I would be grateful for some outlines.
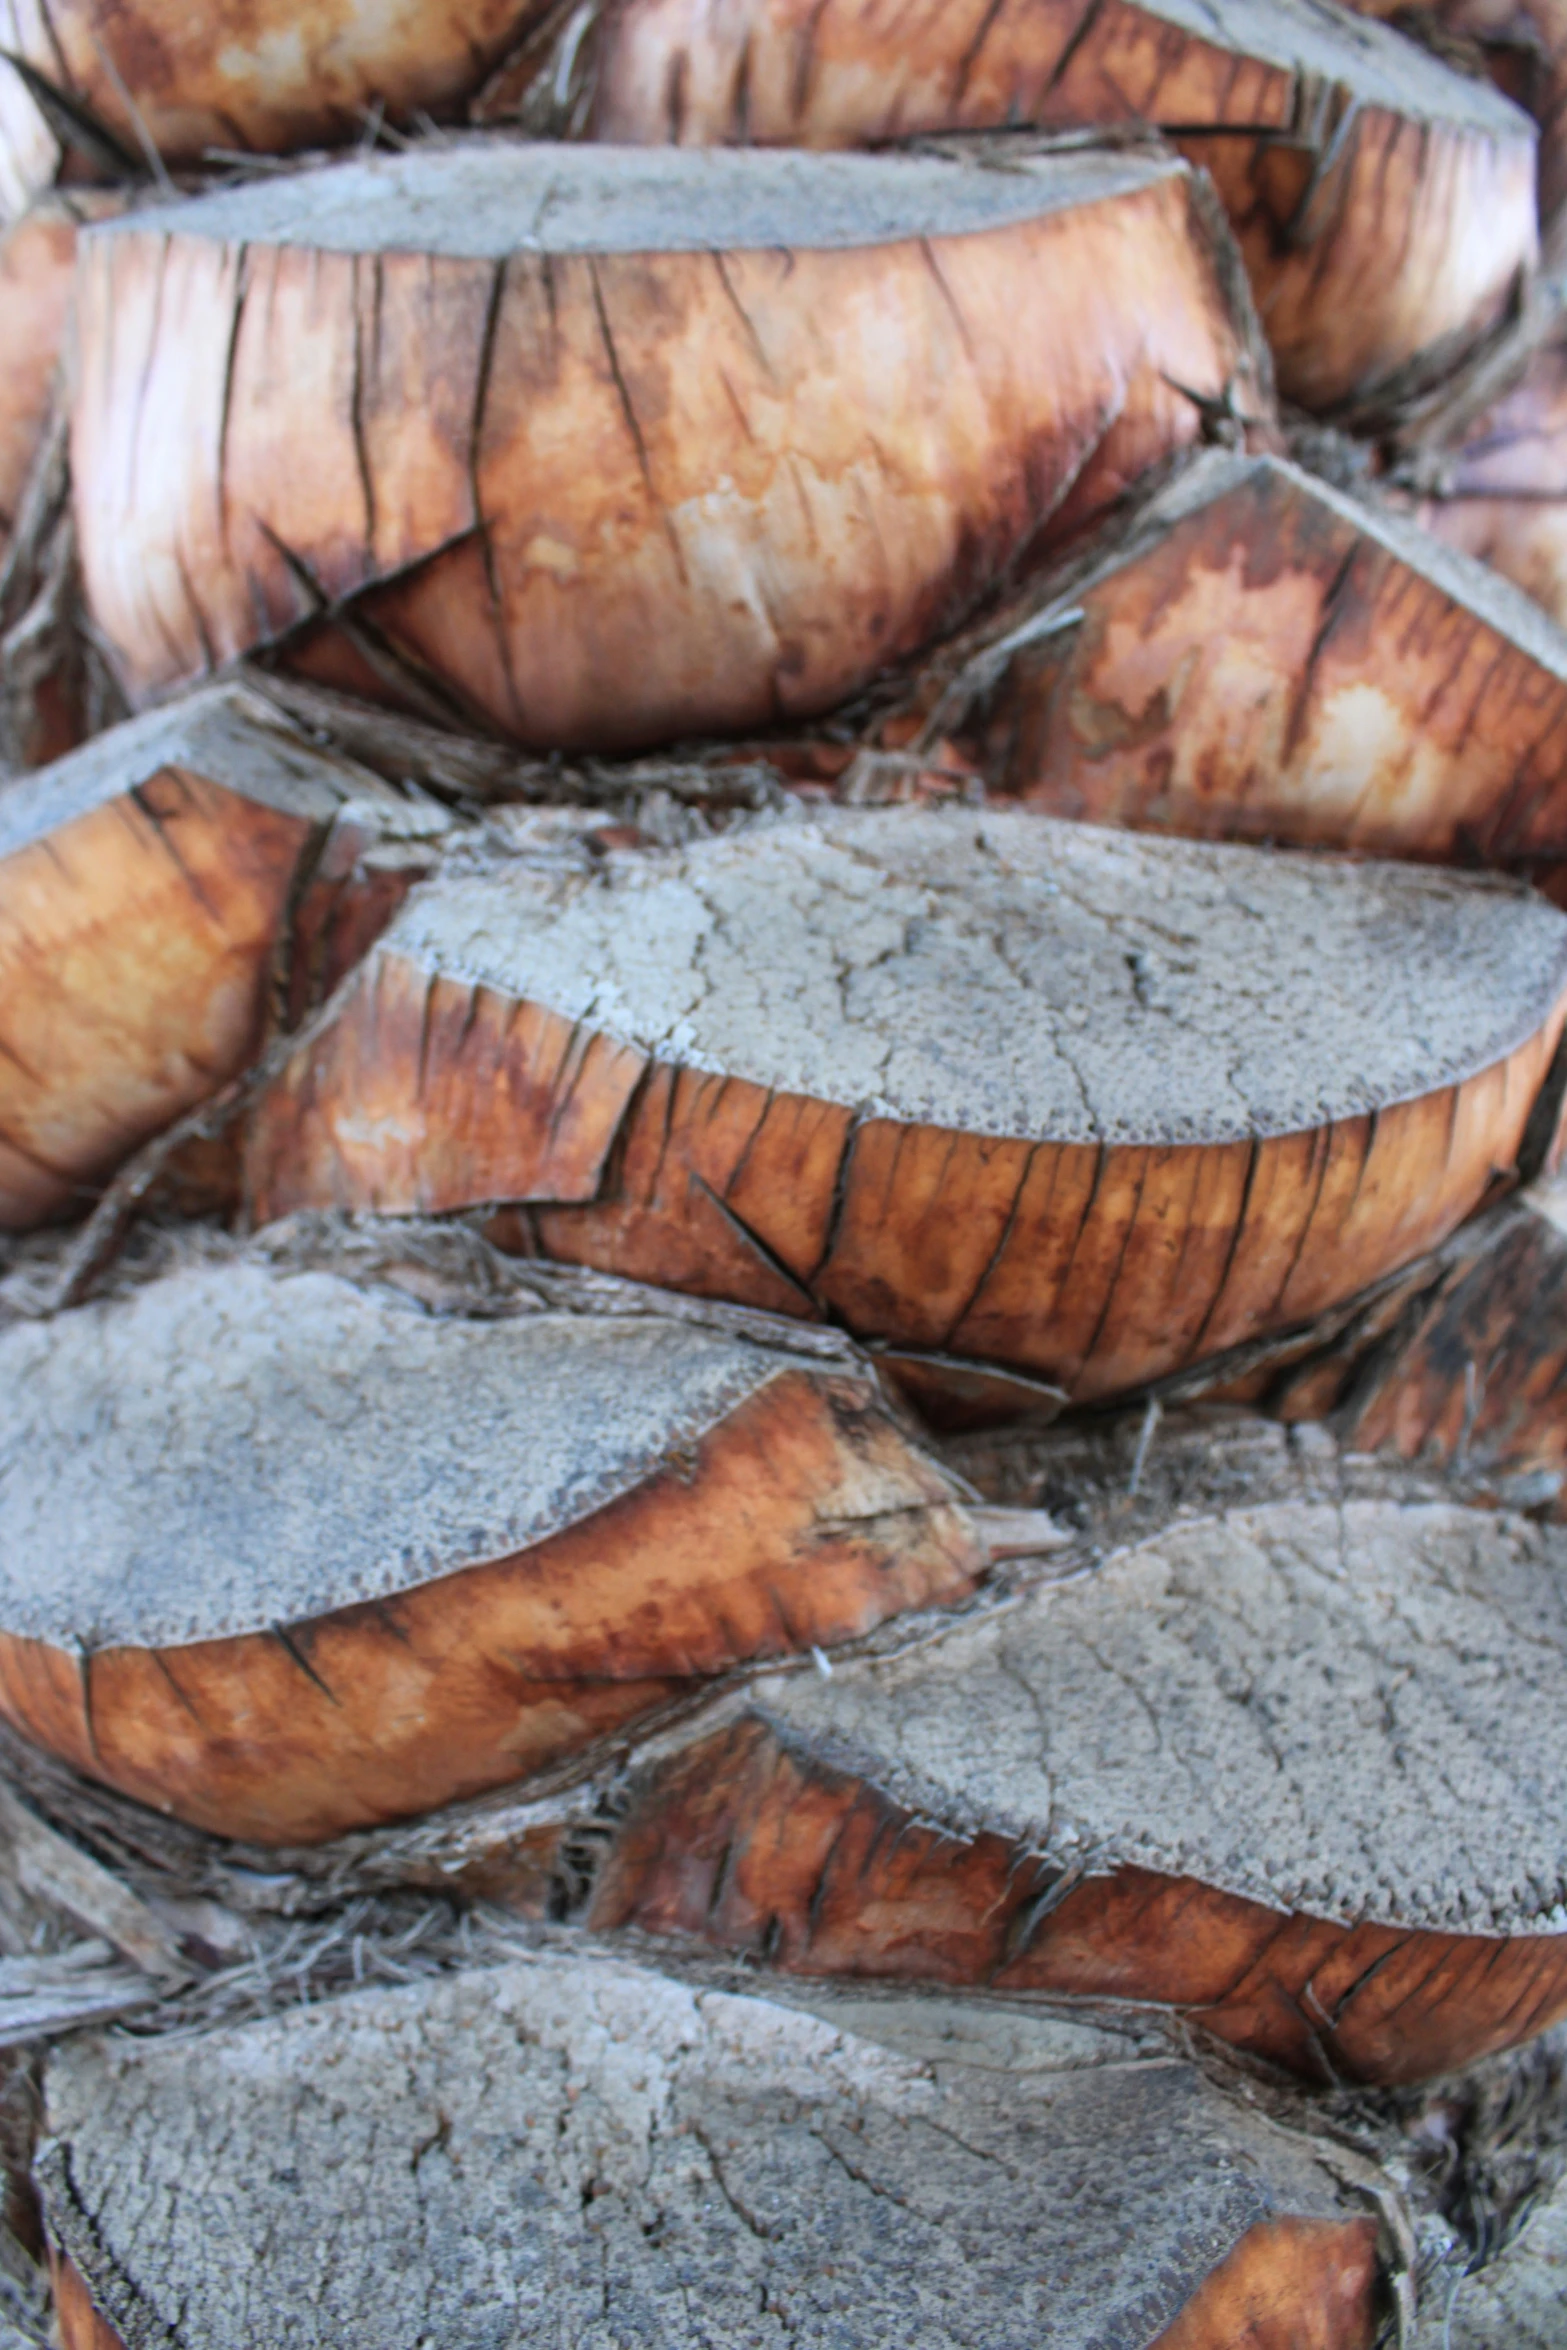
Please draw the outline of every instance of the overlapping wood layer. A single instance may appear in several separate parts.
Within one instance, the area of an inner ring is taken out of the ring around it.
[[[364,965],[329,1026],[301,1048],[255,1107],[246,1141],[248,1203],[263,1220],[308,1206],[438,1214],[493,1203],[503,1244],[785,1313],[834,1316],[862,1337],[1014,1366],[1086,1399],[1111,1394],[1326,1310],[1434,1244],[1512,1164],[1563,1019],[1563,918],[1511,883],[1141,838],[1002,810],[981,816],[898,808],[753,828],[671,855],[611,854],[578,871],[512,860],[424,890]]]
[[[50,2225],[70,2262],[60,2300],[65,2350],[106,2350],[174,2317],[187,2350],[475,2350],[501,2336],[545,2332],[568,2350],[607,2339],[746,2350],[760,2338],[852,2339],[864,2350],[1000,2350],[1026,2331],[1072,2350],[1370,2350],[1387,2252],[1343,2155],[1305,2135],[1277,2128],[1146,2042],[1009,2009],[934,1998],[784,2006],[564,1948],[524,1962],[343,2000],[175,2043],[80,2041],[51,2067],[44,2186]]]
[[[145,170],[150,148],[171,164],[200,165],[212,151],[273,153],[358,140],[372,119],[407,120],[416,110],[444,112],[473,93],[546,11],[540,0],[398,0],[390,8],[365,0],[240,0],[193,9],[163,0],[0,0],[0,214],[57,175]]]
[[[1520,595],[1384,508],[1362,504],[1278,457],[1202,452],[1129,519],[1125,529],[942,656],[920,681],[908,714],[922,725],[910,749],[955,736],[993,791],[1053,814],[1211,838],[1269,840],[1521,870],[1550,890],[1567,856],[1567,641]]]
[[[966,159],[640,153],[495,141],[460,143],[255,183],[87,239],[79,295],[82,358],[72,443],[86,595],[135,696],[280,638],[309,673],[425,710],[460,711],[535,747],[627,747],[822,711],[891,660],[958,623],[1019,566],[1088,524],[1150,465],[1202,435],[1203,405],[1250,381],[1249,331],[1232,306],[1210,202],[1184,167],[1139,153],[1021,153],[1004,173]]]
[[[586,1913],[594,1924],[694,1937],[795,1974],[900,1979],[1161,2003],[1232,2044],[1319,2082],[1394,2082],[1441,2074],[1540,2030],[1567,2012],[1566,1856],[1557,1720],[1565,1614],[1561,1534],[1443,1500],[1379,1499],[1364,1489],[1184,1516],[1094,1566],[970,1614],[893,1656],[844,1661],[830,1682],[774,1675],[664,1744],[635,1781]]]
[[[1311,408],[1375,410],[1442,368],[1499,320],[1535,253],[1535,138],[1528,118],[1496,93],[1384,29],[1331,7],[1237,0],[1199,7],[1184,0],[1009,0],[891,12],[844,0],[610,0],[600,25],[594,124],[604,139],[800,142],[827,147],[966,128],[1154,123],[1212,174],[1241,245],[1286,394]]]
[[[233,1259],[174,1273],[127,1296],[0,1335],[0,1381],[9,1400],[0,1441],[0,1710],[27,1736],[143,1802],[231,1836],[290,1843],[424,1810],[541,1768],[727,1667],[853,1638],[897,1611],[966,1596],[988,1557],[948,1478],[901,1433],[865,1364],[835,1342],[765,1343],[666,1316],[553,1313],[519,1290],[509,1315],[426,1312],[417,1263],[395,1260],[365,1287],[335,1273]]]
[[[1427,0],[1416,15],[1396,0],[1350,0],[1361,12],[1397,22],[1466,68],[1481,67],[1507,96],[1527,109],[1539,127],[1538,204],[1548,259],[1556,266],[1563,260],[1562,215],[1567,196],[1567,17],[1558,0]]]
[[[335,982],[390,915],[425,858],[376,864],[371,851],[431,838],[444,821],[436,807],[393,792],[367,771],[320,752],[244,689],[217,688],[171,710],[127,723],[0,795],[0,1227],[15,1229],[80,1210],[131,1151],[230,1080],[255,1055],[271,1018],[295,1016]]]

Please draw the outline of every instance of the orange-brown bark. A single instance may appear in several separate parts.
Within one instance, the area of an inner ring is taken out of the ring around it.
[[[0,47],[21,59],[107,134],[133,166],[142,166],[146,139],[171,163],[200,163],[209,149],[273,152],[356,140],[373,108],[404,119],[417,109],[445,113],[469,97],[544,11],[538,0],[402,0],[388,8],[357,0],[219,0],[194,10],[170,0],[47,0],[2,0]],[[0,64],[6,82],[0,124],[9,152],[0,161],[0,190],[36,182],[57,162],[59,147],[13,68]],[[78,168],[107,162],[101,148],[74,158]]]
[[[1212,173],[1241,244],[1286,393],[1309,407],[1377,407],[1409,373],[1435,370],[1497,319],[1534,250],[1535,146],[1526,117],[1380,32],[1368,40],[1322,10],[1303,24],[1292,13],[1052,0],[878,11],[859,0],[622,0],[605,13],[594,120],[601,138],[703,142],[743,140],[849,145],[937,130],[1153,122]]]
[[[54,2293],[55,2313],[62,2350],[126,2350],[120,2335],[96,2309],[82,2275],[68,2256],[55,2251],[50,2262]]]
[[[1567,195],[1567,13],[1558,0],[1423,0],[1418,10],[1407,7],[1402,0],[1349,0],[1361,13],[1396,20],[1402,30],[1414,28],[1441,48],[1450,47],[1458,62],[1481,65],[1505,94],[1533,116],[1539,128],[1538,195],[1548,257],[1558,259],[1556,230]]]
[[[1251,364],[1191,179],[1141,161],[1109,168],[1077,157],[1047,167],[1068,201],[1000,229],[793,250],[536,252],[425,252],[311,249],[307,215],[288,243],[225,228],[229,198],[88,242],[80,288],[82,373],[72,444],[87,596],[134,693],[145,694],[290,631],[311,674],[466,712],[533,746],[611,748],[765,724],[827,708],[891,659],[957,623],[1018,561],[1084,527],[1148,466],[1200,434],[1198,399],[1219,399]],[[485,174],[518,175],[518,209],[533,204],[538,150],[483,150]],[[404,159],[433,185],[480,152],[463,147]],[[659,199],[678,230],[680,190]]]
[[[1249,1142],[1115,1146],[990,1137],[855,1115],[849,1107],[654,1060],[609,1036],[492,989],[429,974],[383,947],[366,964],[334,1024],[287,1065],[254,1112],[246,1142],[248,1203],[262,1220],[308,1206],[437,1213],[488,1203],[518,1203],[492,1229],[503,1245],[789,1314],[833,1315],[861,1336],[1018,1366],[1086,1400],[1123,1391],[1242,1341],[1310,1319],[1432,1245],[1470,1212],[1513,1157],[1554,1048],[1564,1009],[1514,1054],[1466,1081],[1316,1130]]]
[[[205,777],[169,770],[7,858],[0,868],[0,1223],[15,1229],[83,1206],[122,1158],[233,1076],[255,1053],[264,1032],[272,960],[311,827],[303,820],[245,800]]]
[[[1334,2221],[1291,2218],[1259,2223],[1249,2230],[1152,2346],[1150,2350],[1368,2350],[1376,2330],[1379,2277],[1377,2223],[1369,2218]],[[113,2338],[100,2342],[91,2336],[66,2337],[65,2350],[113,2350]]]
[[[541,1769],[730,1665],[849,1639],[904,1608],[947,1603],[968,1594],[985,1560],[944,1479],[905,1442],[864,1380],[782,1374],[663,1471],[575,1525],[511,1557],[464,1569],[396,1596],[255,1634],[161,1649],[107,1648],[79,1658],[37,1641],[0,1634],[0,1712],[26,1735],[124,1793],[223,1835],[293,1844],[423,1811]],[[873,1516],[853,1506],[868,1482],[885,1494]]]
[[[128,746],[123,789],[82,799],[70,759],[29,785],[44,821],[0,832],[0,1228],[21,1228],[83,1208],[121,1160],[233,1077],[252,1060],[275,1013],[296,1017],[339,978],[404,897],[417,867],[361,870],[362,831],[334,823],[330,792],[313,814],[248,793],[214,740],[204,767],[198,749],[144,758]],[[243,725],[229,748],[243,767]],[[50,795],[60,798],[62,820],[48,822]]]
[[[990,788],[1056,815],[1213,838],[1273,840],[1389,855],[1509,866],[1543,880],[1567,854],[1567,653],[1534,618],[1393,518],[1364,508],[1280,459],[1210,453],[1152,501],[1121,544],[1075,568],[946,658],[920,690],[933,724],[956,730]]]
[[[45,431],[71,305],[78,229],[82,219],[101,212],[104,199],[86,195],[42,201],[0,237],[0,398],[0,557]]]
[[[1221,2040],[1317,2082],[1395,2082],[1440,2074],[1531,2036],[1567,2013],[1567,1936],[1474,1937],[1366,1924],[1350,1926],[1266,1907],[1193,1880],[1128,1867],[1074,1882],[998,1833],[959,1836],[925,1825],[871,1783],[790,1751],[757,1721],[715,1735],[651,1776],[618,1834],[591,1901],[591,1924],[694,1937],[797,1974],[920,1981],[1152,2003],[1172,2008]]]

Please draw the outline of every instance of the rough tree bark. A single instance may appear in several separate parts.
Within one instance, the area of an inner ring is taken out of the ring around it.
[[[1538,202],[1547,263],[1557,269],[1567,257],[1562,240],[1562,211],[1567,198],[1567,12],[1558,0],[1423,0],[1414,8],[1400,0],[1351,0],[1351,5],[1369,15],[1391,19],[1466,66],[1482,66],[1504,93],[1527,109],[1539,126]]]
[[[507,1245],[786,1313],[834,1316],[862,1337],[1013,1365],[1090,1400],[1323,1312],[1435,1243],[1512,1164],[1562,1024],[1567,924],[1511,883],[1118,835],[1016,812],[941,814],[898,808],[753,828],[670,856],[610,855],[576,876],[505,861],[423,890],[361,968],[330,1022],[283,1067],[253,1111],[245,1145],[250,1209],[263,1220],[305,1206],[430,1213],[509,1202],[492,1229]]]
[[[607,0],[599,30],[594,127],[606,139],[797,142],[830,147],[957,129],[1153,122],[1213,175],[1252,277],[1285,393],[1308,407],[1368,415],[1396,404],[1416,382],[1433,379],[1502,318],[1535,254],[1535,139],[1526,117],[1484,84],[1458,74],[1396,35],[1331,7],[1237,0],[1199,7],[1186,0],[1008,0],[884,10],[845,0]]]
[[[1369,1471],[1354,1494],[1288,1499],[1182,1518],[1077,1573],[1064,1552],[1053,1583],[1033,1584],[878,1657],[843,1660],[832,1677],[770,1676],[660,1740],[633,1778],[585,1914],[592,1925],[691,1936],[794,1973],[897,1978],[1165,2003],[1232,2044],[1319,2082],[1394,2082],[1441,2074],[1538,2031],[1567,2012],[1566,1789],[1556,1729],[1567,1606],[1562,1534],[1445,1500],[1380,1499]]]
[[[1554,893],[1567,881],[1567,644],[1524,597],[1385,508],[1360,502],[1277,457],[1201,452],[1128,514],[1124,527],[930,662],[892,721],[913,755],[954,738],[994,792],[1056,815],[1212,838],[1268,840],[1516,869]]]
[[[0,793],[0,1229],[16,1229],[83,1209],[122,1159],[236,1074],[255,1055],[271,1021],[294,1019],[349,967],[404,896],[446,822],[441,810],[312,745],[266,703],[238,688],[220,688],[126,725]]]
[[[448,145],[254,184],[86,239],[79,297],[81,364],[72,446],[86,594],[136,696],[294,631],[296,657],[318,677],[469,716],[542,748],[624,747],[817,712],[963,617],[1022,564],[1093,520],[1149,465],[1201,436],[1205,403],[1257,405],[1247,319],[1235,305],[1211,198],[1167,157],[1088,150],[1019,152],[1004,171],[956,158],[647,155],[495,142]]]
[[[173,0],[136,0],[132,7],[103,0],[0,0],[0,209],[16,207],[70,162],[80,169],[144,168],[151,148],[170,164],[199,164],[209,149],[272,152],[355,140],[371,115],[406,119],[416,110],[446,111],[473,92],[546,11],[543,0],[401,0],[388,7],[350,0],[304,7],[299,0],[233,0],[192,10]]]
[[[43,2177],[50,2223],[75,2271],[60,2299],[65,2350],[362,2350],[466,2349],[543,2334],[564,2345],[743,2346],[850,2338],[863,2350],[990,2350],[1043,2335],[1065,2350],[1368,2350],[1380,2312],[1378,2227],[1349,2160],[1328,2144],[1274,2126],[1177,2061],[1122,2037],[1009,2009],[940,1999],[791,2006],[673,1979],[583,1950],[377,1993],[178,2043],[77,2042],[51,2065]]]
[[[0,1382],[10,1400],[0,1441],[0,1709],[23,1732],[111,1786],[229,1836],[293,1843],[416,1812],[527,1774],[736,1664],[844,1642],[901,1610],[963,1599],[990,1557],[954,1481],[902,1434],[865,1362],[840,1342],[769,1327],[764,1340],[663,1315],[548,1312],[523,1288],[500,1319],[427,1312],[416,1296],[431,1275],[408,1255],[366,1279],[228,1258],[0,1337]]]

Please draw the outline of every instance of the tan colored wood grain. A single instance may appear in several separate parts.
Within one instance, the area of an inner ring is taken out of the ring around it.
[[[1151,2350],[1366,2350],[1374,2338],[1378,2273],[1376,2222],[1368,2217],[1357,2222],[1287,2219],[1260,2223],[1243,2237],[1153,2346]]]
[[[1198,458],[1097,563],[1090,559],[939,662],[914,696],[933,722],[954,729],[990,788],[1054,814],[1202,837],[1258,840],[1515,868],[1545,883],[1567,856],[1567,650],[1522,602],[1429,544],[1398,519],[1364,508],[1280,459],[1211,453]]]
[[[0,1633],[0,1711],[24,1734],[125,1793],[224,1835],[287,1845],[418,1813],[544,1768],[731,1665],[849,1639],[903,1609],[952,1602],[970,1591],[984,1558],[945,1481],[897,1432],[865,1381],[790,1373],[773,1380],[680,1458],[579,1523],[511,1557],[459,1570],[396,1595],[263,1632],[162,1648],[105,1647],[79,1660],[42,1641]]]
[[[1549,258],[1559,258],[1560,222],[1567,186],[1567,15],[1558,0],[1423,0],[1418,12],[1403,8],[1397,0],[1350,0],[1362,13],[1395,20],[1402,30],[1413,30],[1466,68],[1487,71],[1500,90],[1534,117],[1540,132],[1538,184],[1540,212]]]
[[[1239,1897],[1194,1879],[1123,1866],[1072,1883],[1005,1836],[981,1829],[964,1836],[929,1826],[865,1779],[786,1746],[755,1721],[721,1732],[656,1773],[621,1829],[592,1899],[594,1925],[695,1937],[802,1975],[902,1980],[1154,2003],[1177,2010],[1214,2037],[1320,2084],[1417,2079],[1445,2073],[1538,2032],[1567,2013],[1567,1937],[1549,1934],[1491,1937],[1329,1922]]]
[[[336,0],[304,7],[299,0],[229,0],[193,11],[164,0],[110,6],[96,0],[6,0],[0,11],[0,45],[19,56],[108,132],[135,166],[144,163],[144,139],[172,164],[199,164],[209,148],[267,153],[355,141],[374,107],[396,122],[418,109],[447,113],[480,85],[544,10],[532,0],[439,0],[437,5]],[[32,108],[17,92],[0,114],[0,137],[11,151],[0,157],[0,185],[36,180],[53,160],[49,146],[27,138]]]
[[[0,1222],[15,1227],[83,1208],[118,1161],[236,1073],[258,1048],[266,1019],[268,975],[293,884],[312,829],[303,819],[251,802],[204,776],[168,768],[0,863]]]
[[[390,918],[425,865],[443,818],[430,802],[421,812],[370,775],[320,753],[244,690],[218,689],[168,716],[130,722],[31,778],[8,797],[0,828],[0,1229],[18,1229],[83,1211],[124,1159],[234,1078],[256,1055],[270,1026],[295,1023],[321,1002]]]
[[[1213,175],[1250,271],[1285,393],[1310,408],[1377,408],[1411,371],[1438,371],[1500,316],[1516,274],[1534,255],[1535,151],[1528,118],[1499,103],[1484,105],[1430,60],[1400,62],[1398,44],[1378,38],[1375,64],[1326,17],[1296,27],[1288,14],[1235,7],[1218,14],[1078,0],[965,0],[957,7],[884,10],[853,0],[623,0],[605,13],[594,123],[603,138],[796,141],[842,146],[923,132],[1003,126],[1156,123]]]
[[[843,1106],[654,1060],[638,1085],[641,1057],[613,1039],[487,988],[433,977],[385,949],[369,962],[333,1026],[289,1063],[253,1114],[246,1141],[246,1197],[260,1219],[325,1205],[410,1214],[516,1201],[491,1227],[500,1243],[652,1283],[815,1318],[828,1309],[859,1335],[1016,1365],[1088,1400],[1124,1390],[1339,1304],[1446,1235],[1511,1164],[1567,1009],[1504,1060],[1459,1083],[1307,1132],[1249,1142],[1101,1145],[987,1137],[852,1113]]]
[[[55,2312],[62,2350],[126,2350],[120,2335],[97,2310],[79,2270],[67,2255],[56,2252],[50,2261],[55,2300]]]
[[[84,191],[74,196],[42,199],[0,236],[0,347],[6,354],[0,377],[0,557],[43,437],[70,314],[78,231],[83,219],[102,215],[116,200],[100,192]]]
[[[1219,398],[1249,367],[1201,205],[1185,175],[1135,164],[1121,193],[1074,203],[1070,157],[1053,168],[1068,201],[1004,228],[813,249],[802,226],[794,250],[459,253],[328,249],[248,237],[199,207],[88,245],[81,283],[82,372],[72,443],[86,592],[134,693],[145,695],[290,631],[310,673],[395,697],[399,683],[535,747],[616,748],[771,723],[827,708],[896,656],[958,622],[1018,558],[1080,530],[1149,465],[1200,434],[1198,399]],[[441,169],[472,151],[426,149],[402,161],[438,186]],[[327,639],[347,629],[346,669]],[[679,186],[659,200],[678,224]]]

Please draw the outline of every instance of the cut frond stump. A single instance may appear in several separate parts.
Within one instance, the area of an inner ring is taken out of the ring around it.
[[[1220,2039],[1318,2082],[1394,2082],[1438,2075],[1529,2037],[1567,2013],[1567,1765],[1558,1726],[1567,1625],[1567,1536],[1443,1499],[1378,1498],[1365,1485],[1358,1497],[1333,1493],[1177,1518],[1088,1570],[970,1613],[896,1655],[843,1660],[832,1678],[772,1675],[666,1740],[640,1776],[591,1899],[589,1923],[690,1936],[803,1975],[899,1978],[1165,2004]]]
[[[423,1810],[526,1775],[733,1665],[843,1642],[899,1611],[964,1597],[987,1561],[954,1483],[901,1434],[865,1364],[839,1343],[765,1343],[666,1316],[549,1312],[525,1294],[503,1319],[426,1312],[414,1264],[362,1285],[335,1273],[236,1260],[182,1270],[117,1298],[0,1336],[0,1710],[27,1737],[150,1806],[235,1838],[296,1843]]]
[[[72,447],[85,592],[134,699],[280,638],[307,673],[431,714],[457,711],[534,748],[614,749],[821,712],[891,661],[958,624],[1021,567],[1090,522],[1148,467],[1202,436],[1204,407],[1246,383],[1253,363],[1204,193],[1184,165],[1138,152],[1023,152],[1002,172],[964,158],[632,153],[492,141],[440,146],[256,183],[87,238],[79,287],[81,366]]]
[[[1023,2339],[1086,2350],[1370,2350],[1385,2252],[1351,2156],[1265,2119],[1156,2046],[1005,2007],[935,1998],[783,2005],[573,1949],[167,2042],[79,2041],[51,2062],[42,2184],[50,2227],[69,2265],[60,2303],[65,2350],[176,2338],[189,2350],[473,2350],[508,2340],[730,2350],[790,2338],[877,2350],[1005,2350]]]
[[[334,1016],[283,1068],[256,1104],[246,1141],[248,1202],[262,1220],[307,1207],[435,1214],[493,1203],[503,1245],[785,1313],[833,1316],[863,1338],[1011,1365],[1086,1399],[1114,1394],[1266,1332],[1305,1322],[1434,1244],[1511,1168],[1567,1005],[1567,919],[1518,884],[1149,838],[1008,811],[943,813],[900,808],[759,826],[676,853],[611,852],[592,873],[531,870],[519,858],[436,881],[417,894],[345,991]]]
[[[546,0],[421,0],[418,7],[383,7],[370,0],[336,0],[326,9],[304,0],[209,0],[199,8],[162,0],[0,0],[0,212],[15,210],[63,169],[97,176],[145,173],[153,149],[167,165],[200,165],[211,151],[263,155],[357,140],[371,121],[408,119],[419,111],[443,113],[466,99],[547,11]]]
[[[1362,503],[1278,458],[1203,451],[1131,515],[1122,531],[932,663],[914,698],[929,737],[956,737],[993,791],[1056,815],[1212,838],[1268,840],[1520,870],[1548,888],[1567,882],[1567,641],[1522,595],[1386,509]]]
[[[1350,0],[1363,14],[1392,20],[1468,70],[1486,70],[1498,88],[1530,113],[1539,127],[1538,198],[1547,263],[1555,269],[1567,258],[1563,240],[1567,185],[1567,10],[1560,0],[1422,0],[1413,8],[1404,0]]]
[[[1213,176],[1250,272],[1284,392],[1311,409],[1367,413],[1394,406],[1415,384],[1440,374],[1501,319],[1535,256],[1535,132],[1527,117],[1483,82],[1461,75],[1384,27],[1310,0],[1005,0],[970,0],[909,15],[836,0],[610,0],[599,27],[594,128],[605,139],[790,142],[838,147],[939,131],[1152,123]]]
[[[383,925],[428,857],[417,853],[446,823],[436,805],[397,795],[371,773],[316,749],[262,700],[238,688],[214,688],[172,709],[130,722],[0,793],[0,1229],[17,1229],[81,1211],[125,1157],[233,1078],[257,1053],[271,1021],[309,1008]]]

